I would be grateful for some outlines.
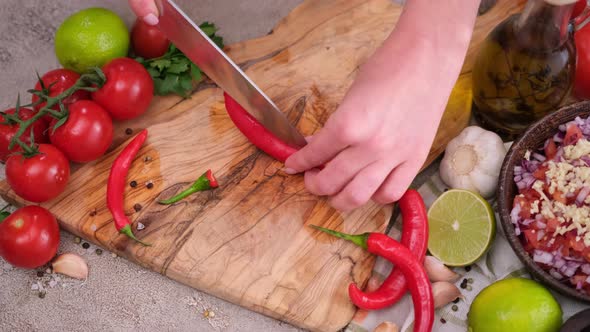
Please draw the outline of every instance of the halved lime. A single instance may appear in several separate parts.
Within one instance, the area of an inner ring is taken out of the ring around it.
[[[429,232],[428,248],[431,254],[448,266],[465,266],[473,263],[483,256],[494,240],[496,229],[495,216],[489,203],[477,193],[465,190],[453,189],[444,193],[433,203],[428,212]]]

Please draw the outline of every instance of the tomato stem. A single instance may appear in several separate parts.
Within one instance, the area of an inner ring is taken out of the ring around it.
[[[20,138],[26,131],[30,127],[39,119],[48,114],[57,119],[62,119],[68,115],[64,114],[65,108],[62,101],[72,95],[79,90],[93,91],[87,89],[97,89],[103,86],[106,81],[106,77],[100,68],[94,68],[92,72],[81,75],[75,84],[57,96],[53,97],[48,97],[48,90],[38,75],[42,91],[28,91],[40,97],[37,103],[46,102],[45,106],[40,109],[34,116],[29,119],[24,121],[19,119],[17,114],[20,107],[20,95],[17,101],[17,105],[14,117],[8,118],[9,121],[15,121],[20,127],[11,140],[8,148],[11,149],[16,145],[23,147],[22,142]],[[51,108],[59,103],[61,111],[56,111]]]

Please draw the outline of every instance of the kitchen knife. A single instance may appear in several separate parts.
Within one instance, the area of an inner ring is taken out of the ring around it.
[[[286,117],[277,107],[245,74],[177,5],[171,0],[155,0],[160,12],[158,27],[176,47],[180,50],[220,87],[266,128],[278,138],[295,148],[300,148],[306,144],[305,138],[291,125]]]

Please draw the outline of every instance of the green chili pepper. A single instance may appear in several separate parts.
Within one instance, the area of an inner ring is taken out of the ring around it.
[[[190,187],[177,195],[167,200],[159,201],[159,204],[167,205],[175,203],[183,199],[196,192],[203,191],[218,187],[218,183],[211,170],[207,170],[204,174],[199,177]]]

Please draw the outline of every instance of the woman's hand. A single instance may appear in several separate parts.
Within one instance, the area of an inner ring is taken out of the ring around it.
[[[154,0],[128,0],[130,6],[136,15],[137,17],[141,18],[146,24],[150,25],[154,25],[158,24],[158,10]]]
[[[447,84],[439,84],[437,64],[423,65],[422,60],[426,61],[428,49],[417,47],[413,49],[403,49],[396,53],[377,52],[364,66],[340,106],[318,133],[313,136],[308,145],[290,157],[286,162],[287,172],[294,173],[305,171],[305,185],[311,193],[322,196],[329,196],[331,205],[339,210],[346,211],[356,208],[373,198],[377,202],[383,204],[399,200],[425,162],[452,87]],[[392,72],[384,76],[384,70],[392,67],[385,62],[395,62]],[[321,171],[314,168],[325,164],[325,168]]]
[[[425,162],[450,94],[459,74],[470,40],[477,11],[479,0],[450,0],[446,1],[412,0],[407,2],[403,13],[394,30],[384,44],[365,64],[339,107],[319,132],[313,136],[308,145],[291,156],[285,163],[285,171],[292,174],[305,171],[305,185],[312,194],[329,197],[332,206],[342,211],[349,211],[362,205],[371,199],[382,204],[397,201],[405,192]],[[321,170],[316,169],[322,165],[326,166]]]

